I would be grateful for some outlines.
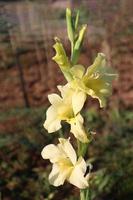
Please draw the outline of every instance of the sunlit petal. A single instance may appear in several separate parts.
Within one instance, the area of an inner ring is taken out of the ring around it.
[[[117,77],[117,73],[111,68],[106,66],[106,58],[104,54],[102,53],[98,53],[98,54],[92,65],[88,67],[86,73],[82,72],[82,68],[80,69],[79,70],[77,65],[77,72],[76,70],[76,66],[72,67],[72,73],[74,76],[74,81],[73,79],[70,83],[71,87],[75,90],[79,90],[87,94],[93,98],[99,99],[98,100],[100,104],[100,107],[105,107],[107,98],[108,97],[111,95],[112,87],[112,81]]]
[[[57,87],[58,89],[61,93],[62,98],[64,99],[66,96],[66,94],[70,87],[69,88],[69,84],[65,84],[67,85],[58,85]]]
[[[59,119],[57,117],[57,113],[56,109],[52,106],[50,106],[47,111],[46,116],[46,121],[44,123],[44,129],[45,127],[48,131],[50,133],[54,132],[60,129],[61,128],[61,124]]]
[[[77,65],[73,66],[70,70],[73,76],[77,78],[82,78],[84,74],[85,70],[85,68],[81,65]]]
[[[75,165],[75,164],[77,160],[77,158],[76,153],[74,149],[69,141],[69,138],[68,140],[61,138],[60,137],[59,141],[62,146],[63,151],[65,151],[67,157],[69,158],[73,165]]]
[[[59,149],[56,145],[50,144],[46,146],[45,146],[42,151],[41,154],[44,160],[45,159],[49,159],[50,161],[50,162],[54,163],[58,161],[62,156],[62,155]]]
[[[50,184],[56,186],[56,187],[64,184],[64,180],[65,181],[67,177],[67,173],[69,172],[66,171],[62,173],[61,172],[59,166],[57,164],[53,164],[52,170],[50,174],[49,175],[49,180]]]
[[[85,93],[81,91],[78,91],[74,93],[72,97],[72,103],[73,109],[75,116],[79,111],[80,113],[80,111],[82,108],[85,102],[86,98],[86,94]]]
[[[84,175],[86,171],[86,164],[83,158],[81,157],[80,157],[77,164],[76,165],[73,170],[68,180],[70,183],[76,186],[81,189],[84,189],[88,187],[88,183]]]
[[[56,94],[52,94],[48,95],[48,98],[51,104],[55,106],[59,106],[62,102],[62,100],[60,96]]]
[[[56,39],[56,42],[53,47],[54,47],[55,51],[56,51],[56,55],[52,58],[61,68],[65,68],[66,69],[70,67],[70,63],[67,56],[63,46],[61,42],[60,43],[59,39]]]
[[[87,137],[87,134],[83,125],[83,119],[81,115],[79,113],[77,117],[76,117],[75,121],[71,122],[71,131],[77,139],[83,143],[87,143],[89,141]]]

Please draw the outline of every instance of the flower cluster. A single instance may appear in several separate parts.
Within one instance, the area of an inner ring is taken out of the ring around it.
[[[48,159],[53,163],[53,167],[51,172],[49,176],[49,180],[51,184],[55,186],[59,186],[63,184],[65,180],[67,180],[72,184],[82,189],[88,187],[87,176],[88,175],[84,176],[87,168],[86,163],[82,157],[79,157],[77,160],[77,155],[70,142],[69,139],[67,139],[59,138],[59,143],[57,146],[52,144],[46,146],[42,151],[42,156],[44,159]]]
[[[66,85],[61,85],[57,87],[60,93],[60,95],[54,93],[47,96],[51,104],[46,113],[46,119],[44,123],[44,126],[50,134],[51,133],[58,131],[62,126],[61,122],[64,121],[70,125],[70,131],[79,142],[84,145],[89,143],[89,134],[84,125],[84,119],[80,113],[85,103],[88,96],[94,98],[98,99],[100,107],[105,107],[107,98],[111,93],[111,86],[112,82],[116,75],[112,69],[106,66],[106,59],[104,53],[99,53],[91,66],[86,69],[83,65],[77,64],[78,58],[84,35],[86,28],[85,24],[78,33],[78,20],[79,14],[77,14],[75,21],[75,26],[72,25],[72,19],[71,12],[68,8],[66,14],[67,24],[68,36],[71,43],[71,59],[68,58],[66,53],[62,44],[58,38],[55,39],[55,43],[54,47],[56,54],[53,59],[58,65],[67,81]],[[52,144],[47,145],[42,151],[42,157],[45,159],[49,159],[53,166],[52,170],[49,176],[49,180],[52,185],[57,186],[64,184],[65,180],[76,186],[81,189],[88,188],[88,180],[89,174],[86,175],[87,165],[82,155],[77,157],[77,154],[70,142],[70,138],[67,139],[63,138],[59,138],[59,144],[56,145]]]

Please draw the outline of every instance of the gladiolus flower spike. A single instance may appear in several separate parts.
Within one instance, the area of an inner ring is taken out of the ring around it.
[[[103,53],[99,53],[91,66],[89,66],[86,71],[84,66],[77,63],[81,49],[84,37],[87,28],[86,24],[81,27],[83,28],[79,28],[79,12],[77,12],[76,17],[73,17],[70,9],[66,9],[66,13],[67,29],[68,36],[71,46],[71,58],[68,57],[62,43],[61,43],[60,39],[56,37],[54,47],[56,53],[53,59],[57,64],[62,72],[67,82],[65,85],[56,86],[61,94],[59,95],[55,93],[48,95],[48,99],[51,104],[46,113],[46,119],[44,123],[44,127],[49,133],[53,133],[57,131],[62,128],[61,122],[64,121],[70,125],[70,131],[76,139],[78,148],[74,149],[69,139],[59,138],[59,142],[57,145],[51,144],[44,147],[41,154],[44,159],[49,159],[52,164],[52,170],[49,176],[49,183],[57,187],[64,184],[65,181],[67,181],[73,185],[81,189],[80,196],[80,200],[91,200],[90,196],[88,196],[90,188],[89,179],[92,167],[92,165],[84,160],[83,158],[87,151],[89,142],[92,140],[94,134],[93,130],[88,133],[84,124],[84,119],[80,113],[85,103],[88,96],[94,98],[98,99],[100,107],[105,107],[107,99],[111,95],[112,85],[112,81],[117,75],[114,70],[106,66],[106,58]],[[87,166],[91,166],[88,174],[86,174]]]
[[[81,189],[88,187],[88,183],[87,179],[88,175],[85,176],[86,170],[87,170],[87,166],[86,163],[82,157],[77,158],[77,157],[76,153],[69,140],[70,139],[67,139],[59,138],[59,143],[58,145],[50,144],[44,147],[44,148],[42,151],[42,157],[45,159],[49,159],[50,161],[53,165],[52,170],[49,176],[49,181],[52,185],[57,186],[63,185],[65,181],[66,180],[72,184],[76,186]]]

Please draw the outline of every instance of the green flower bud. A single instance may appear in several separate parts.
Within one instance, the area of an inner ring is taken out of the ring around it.
[[[64,49],[62,44],[59,39],[55,38],[56,42],[53,47],[54,47],[55,51],[56,51],[56,55],[52,58],[59,66],[61,68],[66,69],[70,68],[70,63],[67,56],[66,57],[66,53]]]

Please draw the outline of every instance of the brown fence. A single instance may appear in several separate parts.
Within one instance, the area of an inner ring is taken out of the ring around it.
[[[63,83],[63,77],[58,68],[51,59],[54,54],[53,47],[54,42],[53,37],[58,36],[63,41],[69,55],[69,44],[67,39],[65,19],[65,7],[69,6],[74,7],[79,7],[81,11],[81,20],[89,25],[82,53],[80,59],[81,64],[90,65],[99,50],[107,54],[108,63],[116,67],[120,75],[120,82],[115,83],[115,87],[113,100],[117,102],[121,101],[127,106],[132,106],[133,104],[131,91],[133,80],[130,75],[133,71],[131,67],[133,63],[131,55],[132,50],[131,41],[132,39],[130,25],[132,20],[130,10],[131,6],[128,1],[116,1],[115,4],[110,0],[104,5],[102,0],[98,1],[92,0],[91,1],[46,1],[46,3],[27,2],[11,3],[0,3],[0,23],[2,24],[0,32],[0,91],[0,109],[7,109],[11,107],[26,106],[37,106],[44,105],[47,101],[47,94],[53,91],[56,91],[56,85],[62,83]],[[128,9],[128,15],[125,10]]]

